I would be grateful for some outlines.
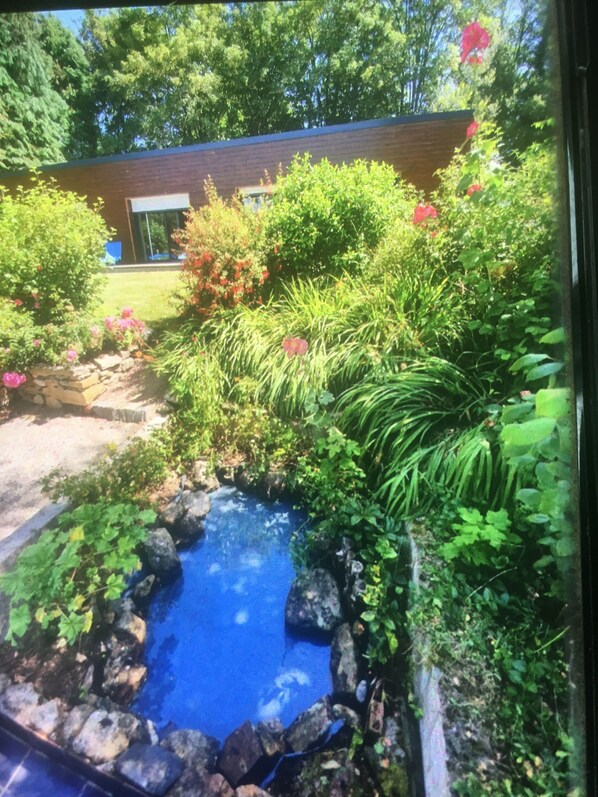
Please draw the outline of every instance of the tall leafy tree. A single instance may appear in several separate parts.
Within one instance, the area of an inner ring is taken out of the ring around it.
[[[69,138],[66,147],[66,155],[70,159],[92,156],[97,149],[98,129],[95,117],[93,100],[90,68],[84,50],[74,34],[53,16],[43,16],[39,18],[40,32],[40,40],[42,47],[52,60],[51,85],[69,105]]]
[[[95,81],[96,112],[103,131],[100,149],[107,153],[151,147],[160,147],[219,139],[227,136],[227,108],[223,98],[223,70],[232,68],[239,55],[238,50],[227,45],[225,39],[225,7],[216,5],[127,8],[105,14],[93,11],[86,12],[83,31],[84,44]]]
[[[492,60],[493,76],[490,82],[482,84],[480,91],[482,98],[487,101],[492,115],[502,131],[509,149],[522,151],[533,142],[553,133],[550,128],[538,126],[553,114],[552,105],[552,75],[550,55],[550,26],[546,5],[538,0],[520,0],[509,5],[509,15],[503,8],[496,35],[496,45]]]
[[[99,152],[110,153],[184,144],[376,118],[423,113],[430,110],[467,107],[471,98],[463,88],[459,50],[460,29],[474,20],[483,19],[492,31],[493,47],[492,78],[483,89],[487,107],[517,146],[537,135],[530,123],[542,115],[546,95],[545,42],[540,25],[540,0],[286,0],[282,2],[128,8],[107,12],[87,11],[82,38],[93,77],[95,117],[101,129]]]
[[[294,34],[294,21],[293,6],[288,3],[243,3],[232,4],[227,18],[226,41],[236,57],[227,63],[228,69],[223,72],[223,101],[226,106],[227,129],[230,135],[257,135],[300,128],[305,123],[295,100],[297,85],[300,79],[303,60],[301,48]]]
[[[46,163],[64,160],[69,136],[69,106],[52,84],[53,68],[52,60],[44,50],[40,38],[40,23],[38,15],[20,14],[0,15],[0,169],[32,168]]]

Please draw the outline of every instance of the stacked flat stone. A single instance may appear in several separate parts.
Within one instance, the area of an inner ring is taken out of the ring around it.
[[[88,407],[101,395],[106,391],[106,383],[116,373],[128,371],[135,365],[131,350],[124,350],[118,353],[101,355],[89,363],[58,366],[34,366],[27,374],[27,380],[19,389],[19,394],[23,399],[38,405],[44,405],[53,409],[59,409],[64,406]]]

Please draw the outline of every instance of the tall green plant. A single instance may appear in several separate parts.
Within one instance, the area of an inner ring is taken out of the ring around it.
[[[325,159],[313,165],[310,155],[296,156],[286,175],[278,177],[271,207],[266,217],[266,243],[271,273],[284,279],[330,275],[340,276],[344,270],[354,273],[359,271],[384,235],[393,219],[402,211],[407,212],[413,202],[414,190],[399,183],[393,168],[385,164],[362,161],[336,166]]]
[[[18,187],[15,197],[0,189],[0,294],[31,313],[36,322],[62,321],[70,309],[83,310],[97,302],[104,279],[104,245],[110,238],[111,234],[99,212],[101,205],[88,206],[84,197],[57,188],[54,184],[33,178],[32,188]]]
[[[343,427],[362,441],[370,461],[376,465],[379,482],[379,494],[391,510],[402,516],[424,512],[447,489],[459,496],[475,496],[482,500],[492,499],[498,502],[510,488],[494,430],[496,409],[491,406],[486,386],[449,361],[431,357],[411,364],[404,363],[398,370],[382,372],[377,380],[367,379],[348,389],[339,399]]]

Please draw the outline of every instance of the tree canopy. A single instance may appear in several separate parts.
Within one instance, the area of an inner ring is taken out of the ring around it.
[[[52,85],[52,61],[43,48],[40,37],[40,26],[36,16],[10,14],[0,16],[0,168],[7,169],[32,168],[44,162],[63,160],[68,137],[69,121],[69,106]]]
[[[472,99],[459,57],[460,30],[474,19],[481,19],[492,34],[493,57],[479,92],[490,117],[503,126],[510,150],[522,149],[541,134],[533,124],[547,117],[548,71],[546,22],[542,0],[308,0],[139,7],[86,11],[78,41],[57,19],[36,14],[0,15],[0,165],[11,168],[71,158],[181,145],[363,120],[467,107]]]

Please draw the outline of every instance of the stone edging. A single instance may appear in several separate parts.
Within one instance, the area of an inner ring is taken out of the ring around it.
[[[135,362],[132,356],[132,350],[125,349],[116,353],[108,353],[102,354],[89,363],[57,366],[34,366],[27,374],[27,381],[18,390],[18,395],[26,401],[53,409],[59,409],[65,406],[87,407],[106,391],[106,383],[117,373],[121,373],[132,369]]]
[[[447,750],[444,730],[442,701],[439,686],[440,672],[437,667],[426,665],[429,640],[423,629],[418,629],[411,640],[412,644],[413,681],[416,700],[422,711],[422,715],[418,722],[419,726],[425,795],[429,797],[450,797],[449,775],[447,765]],[[420,554],[409,528],[407,528],[410,543],[411,561],[411,582],[415,589],[420,588]]]

